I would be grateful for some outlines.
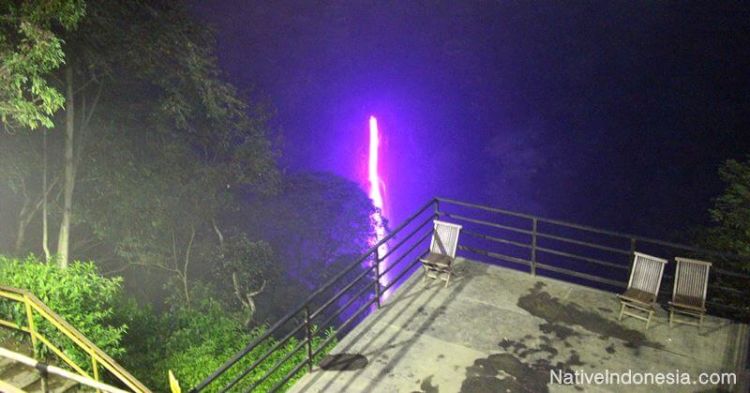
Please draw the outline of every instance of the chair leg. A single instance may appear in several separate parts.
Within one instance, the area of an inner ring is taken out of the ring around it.
[[[670,329],[673,326],[674,310],[672,309],[670,309],[669,319],[669,323]]]
[[[447,272],[447,279],[445,280],[446,282],[444,287],[447,288],[448,285],[451,277],[452,272],[451,274],[451,272]]]
[[[652,311],[650,311],[647,318],[645,330],[648,330],[649,324],[654,312]]]
[[[625,303],[623,302],[621,302],[621,309],[619,315],[618,320],[621,321],[623,316],[625,307]]]

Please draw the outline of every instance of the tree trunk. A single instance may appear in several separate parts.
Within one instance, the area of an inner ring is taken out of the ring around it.
[[[184,263],[180,277],[182,282],[184,294],[186,302],[187,308],[190,309],[191,307],[191,301],[189,288],[188,281],[188,269],[190,261],[191,253],[196,233],[195,227],[191,225],[191,233],[186,250],[184,259]]]
[[[47,131],[46,128],[43,132],[43,186],[42,217],[42,228],[43,232],[42,241],[42,246],[45,256],[45,262],[49,263],[50,257],[50,253],[48,243],[48,218],[47,189],[48,171],[47,162]]]
[[[30,219],[29,214],[30,202],[27,197],[20,212],[19,212],[16,238],[14,248],[14,254],[18,256],[20,254],[25,238],[26,229],[29,223]]]
[[[75,112],[73,82],[73,70],[71,65],[67,65],[65,70],[66,88],[66,117],[64,159],[63,195],[64,199],[63,208],[63,213],[59,232],[57,252],[60,267],[67,267],[69,260],[69,242],[72,210],[73,194],[75,182],[74,151]]]

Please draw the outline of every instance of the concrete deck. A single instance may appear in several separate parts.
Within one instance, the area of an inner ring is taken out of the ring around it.
[[[616,321],[620,303],[613,294],[585,287],[502,268],[459,259],[456,266],[459,276],[445,289],[438,280],[423,284],[421,272],[414,275],[393,295],[382,309],[371,315],[341,341],[331,354],[359,354],[367,358],[368,362],[345,371],[327,371],[316,368],[297,383],[290,391],[295,393],[374,392],[472,393],[499,392],[710,392],[719,391],[716,386],[690,385],[563,385],[550,382],[550,370],[601,372],[686,372],[696,379],[701,372],[734,372],[743,358],[748,326],[717,318],[708,317],[702,329],[684,324],[669,328],[666,311],[660,310],[648,331],[644,331],[645,322],[632,318]]]

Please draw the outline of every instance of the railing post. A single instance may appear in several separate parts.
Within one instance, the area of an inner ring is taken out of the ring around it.
[[[48,372],[46,367],[39,367],[41,391],[44,393],[50,393],[49,385],[48,380]]]
[[[310,323],[310,319],[309,306],[305,306],[304,313],[304,320],[306,335],[307,358],[308,366],[308,371],[311,372],[313,366],[312,343],[312,331]]]
[[[381,299],[380,276],[380,264],[379,247],[377,247],[374,252],[373,257],[374,255],[374,260],[375,282],[375,295],[376,299],[377,309],[381,309]]]
[[[33,313],[30,302],[28,296],[24,294],[23,298],[24,300],[25,309],[27,316],[27,326],[31,337],[33,352],[35,360],[40,361],[39,355],[37,347],[37,336],[35,326],[33,319]]]
[[[99,375],[98,364],[95,357],[92,353],[91,356],[91,360],[93,375],[95,381],[99,382]],[[100,392],[100,389],[95,391]]]
[[[538,219],[533,217],[532,222],[532,230],[531,265],[531,274],[535,276],[536,275],[537,249],[536,251],[537,245],[537,235]]]

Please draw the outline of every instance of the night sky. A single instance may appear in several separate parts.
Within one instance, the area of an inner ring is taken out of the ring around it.
[[[282,165],[290,171],[330,171],[364,184],[366,178],[367,116],[377,115],[384,138],[383,166],[390,220],[397,223],[431,196],[439,195],[645,235],[675,238],[696,225],[708,223],[707,207],[723,187],[716,172],[723,159],[745,157],[750,146],[750,4],[738,2],[521,2],[281,1],[252,3],[242,0],[201,1],[194,10],[216,29],[220,63],[230,81],[256,98],[268,99],[275,109]]]

